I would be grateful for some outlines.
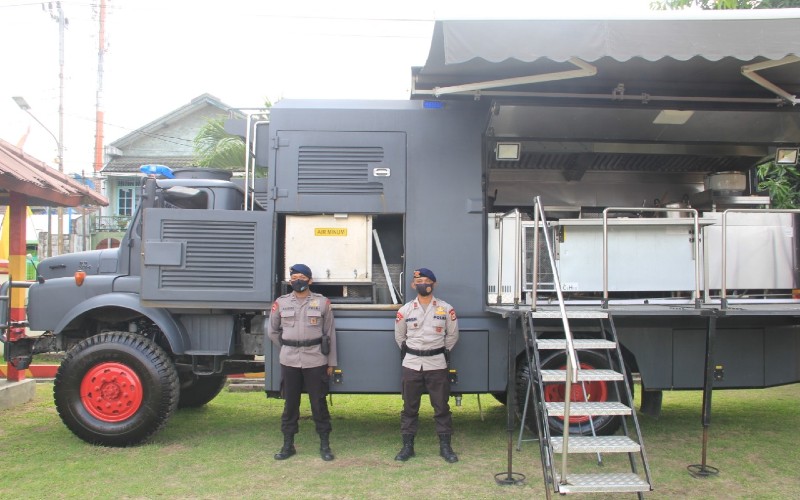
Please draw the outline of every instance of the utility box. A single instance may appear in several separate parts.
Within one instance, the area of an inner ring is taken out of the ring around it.
[[[368,215],[335,214],[331,215],[286,216],[285,261],[287,265],[285,280],[289,281],[288,267],[296,263],[304,263],[312,269],[314,282],[319,284],[330,283],[369,283],[373,281],[371,276],[372,262],[372,217]]]

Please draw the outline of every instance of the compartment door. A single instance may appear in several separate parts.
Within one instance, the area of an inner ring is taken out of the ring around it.
[[[268,250],[267,234],[272,228],[267,212],[255,212],[212,210],[147,209],[144,214],[142,261],[141,299],[147,306],[168,307],[216,308],[242,309],[266,308],[269,287],[268,272]]]
[[[403,213],[405,209],[406,153],[406,135],[401,132],[340,132],[318,131],[277,131],[276,189],[272,193],[276,200],[276,210],[280,212]]]

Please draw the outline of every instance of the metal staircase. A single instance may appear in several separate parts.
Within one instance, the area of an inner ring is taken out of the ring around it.
[[[641,433],[612,316],[607,309],[567,311],[564,305],[557,269],[553,258],[552,245],[544,231],[559,304],[558,311],[537,311],[535,306],[523,314],[522,329],[528,353],[529,379],[526,396],[525,418],[528,402],[532,402],[533,406],[547,497],[553,492],[561,494],[584,493],[635,493],[642,499],[642,493],[653,489]],[[604,416],[615,416],[621,419],[621,435],[600,435],[596,432],[595,419]],[[599,325],[600,336],[596,338],[574,338],[570,326],[570,320]],[[562,319],[561,338],[545,337],[536,330],[537,320],[551,320],[556,318]],[[602,353],[606,361],[606,369],[581,369],[581,354],[594,350],[593,358]],[[551,354],[561,350],[567,365],[558,369],[542,369],[542,351]],[[608,388],[606,401],[592,401],[587,395],[586,385],[597,382],[606,383]],[[546,387],[552,384],[564,384],[564,401],[546,401]],[[570,419],[584,417],[588,424],[580,434],[570,435]],[[552,435],[550,419],[561,419],[562,435]],[[546,226],[541,205],[537,199],[535,216]]]

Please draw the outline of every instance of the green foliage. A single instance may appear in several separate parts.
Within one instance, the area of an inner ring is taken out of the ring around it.
[[[692,7],[698,7],[705,10],[746,9],[771,9],[800,7],[800,0],[666,0],[662,1],[653,1],[649,4],[652,10],[679,10]]]
[[[194,149],[197,160],[199,166],[221,169],[243,171],[245,167],[246,158],[244,141],[239,137],[225,132],[223,118],[209,119],[200,130],[194,140]],[[265,100],[264,109],[270,109],[272,104],[269,100]],[[265,174],[257,172],[257,176]]]
[[[773,162],[760,165],[757,169],[758,185],[758,189],[769,193],[772,203],[773,208],[787,209],[791,209],[800,207],[800,175],[795,165],[777,165]]]
[[[235,170],[245,170],[245,145],[241,138],[227,133],[224,129],[224,119],[218,118],[209,120],[200,130],[194,140],[195,153],[198,158],[199,166]]]

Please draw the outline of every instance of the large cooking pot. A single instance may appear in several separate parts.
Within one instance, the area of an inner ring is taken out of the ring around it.
[[[690,212],[682,211],[670,211],[665,213],[665,218],[685,218],[690,216]],[[672,203],[668,203],[664,205],[664,208],[688,208],[688,204],[683,202],[674,202]]]
[[[706,177],[706,189],[718,194],[736,195],[741,194],[745,191],[747,184],[747,179],[745,174],[737,171],[725,171],[711,174]]]

